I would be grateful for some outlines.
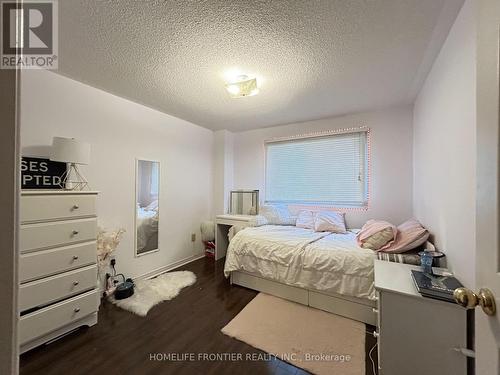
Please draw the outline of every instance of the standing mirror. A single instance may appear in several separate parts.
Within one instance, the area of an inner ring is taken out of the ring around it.
[[[136,202],[135,231],[136,235],[135,248],[136,256],[144,255],[158,250],[159,214],[159,198],[160,176],[160,163],[156,161],[144,160],[136,160]]]

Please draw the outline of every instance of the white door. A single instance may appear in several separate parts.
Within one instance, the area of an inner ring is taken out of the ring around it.
[[[477,86],[477,175],[476,240],[476,289],[487,288],[494,294],[497,310],[500,306],[500,245],[498,232],[499,228],[499,166],[498,162],[499,144],[499,112],[500,108],[499,89],[500,83],[499,76],[500,32],[500,0],[478,0],[478,13]],[[475,308],[476,375],[500,374],[500,314],[498,310],[495,315],[489,316],[479,307]]]

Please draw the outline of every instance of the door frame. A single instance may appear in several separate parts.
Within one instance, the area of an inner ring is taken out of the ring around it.
[[[477,178],[476,195],[476,252],[475,256],[476,290],[485,287],[491,289],[495,296],[497,309],[500,307],[500,277],[499,214],[499,167],[500,87],[499,73],[500,55],[500,3],[496,0],[478,0],[477,5],[477,20],[476,113],[476,174]],[[500,338],[500,312],[497,310],[496,316],[488,317],[479,307],[475,309],[475,334],[476,374],[499,374],[500,358],[499,346]]]
[[[0,117],[1,121],[0,132],[0,167],[2,171],[2,182],[0,186],[0,225],[2,232],[0,239],[0,294],[1,298],[0,319],[0,374],[18,374],[18,365],[17,319],[18,265],[17,247],[18,239],[18,203],[20,191],[19,186],[19,167],[20,163],[19,144],[19,97],[20,71],[12,69],[0,69]]]

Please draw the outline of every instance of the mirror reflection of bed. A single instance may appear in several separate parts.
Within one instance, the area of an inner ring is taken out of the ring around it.
[[[136,255],[142,255],[146,253],[158,250],[159,199],[160,167],[159,161],[137,160],[136,171],[136,217],[135,221],[136,225]]]

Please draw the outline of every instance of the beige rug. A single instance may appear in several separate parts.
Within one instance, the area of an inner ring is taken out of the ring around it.
[[[296,366],[316,374],[365,375],[365,324],[272,296],[260,293],[228,324],[222,329],[223,333],[264,351]]]

